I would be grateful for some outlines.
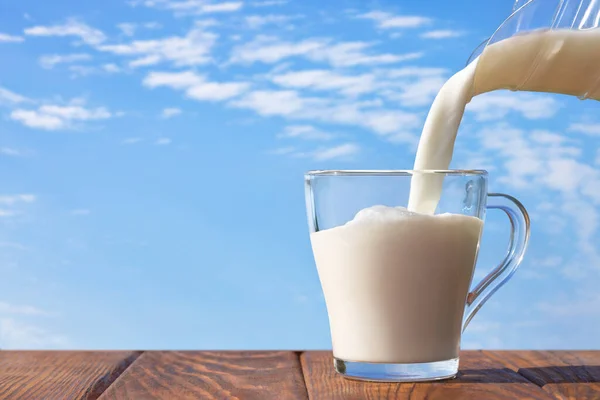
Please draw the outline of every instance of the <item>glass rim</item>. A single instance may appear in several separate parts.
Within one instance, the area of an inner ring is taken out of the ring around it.
[[[330,176],[411,176],[419,174],[436,175],[461,176],[488,176],[488,171],[475,169],[473,170],[310,170],[305,173],[305,177]]]

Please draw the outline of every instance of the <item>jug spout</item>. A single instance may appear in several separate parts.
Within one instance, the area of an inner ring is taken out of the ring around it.
[[[515,11],[524,5],[533,0],[515,0],[515,2],[513,8],[513,12]]]
[[[600,2],[595,0],[515,0],[511,14],[499,27],[490,38],[479,45],[473,52],[469,58],[467,64],[471,62],[481,55],[487,46],[516,35],[538,30],[566,29],[571,30],[588,30],[600,27]]]

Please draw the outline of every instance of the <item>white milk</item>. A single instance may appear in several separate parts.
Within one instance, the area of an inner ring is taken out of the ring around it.
[[[432,216],[413,213],[403,208],[376,206],[359,212],[354,220],[345,225],[311,234],[312,247],[327,306],[334,352],[335,357],[348,361],[399,363],[411,363],[441,361],[458,357],[463,313],[476,258],[483,221],[474,217],[450,214]]]
[[[500,89],[547,92],[575,95],[584,98],[600,99],[600,50],[600,28],[590,30],[549,30],[537,31],[511,37],[488,46],[479,58],[448,80],[437,96],[432,106],[423,129],[414,165],[414,170],[448,169],[451,161],[456,134],[467,103],[476,95]],[[409,207],[411,211],[433,214],[439,200],[443,176],[415,175],[412,181]]]

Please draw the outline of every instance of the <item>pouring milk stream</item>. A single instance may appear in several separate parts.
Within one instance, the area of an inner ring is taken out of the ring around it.
[[[594,99],[600,99],[600,29],[582,30],[557,29],[532,32],[502,40],[486,47],[481,56],[448,80],[435,99],[425,123],[415,159],[414,170],[447,170],[450,164],[458,128],[466,106],[474,96],[495,90],[502,89],[559,93]],[[415,175],[412,184],[408,209],[412,211],[433,215],[439,199],[443,177]]]

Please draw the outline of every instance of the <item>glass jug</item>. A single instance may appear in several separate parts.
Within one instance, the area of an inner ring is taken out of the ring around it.
[[[516,0],[511,14],[499,27],[490,38],[481,43],[470,56],[467,64],[477,62],[473,96],[500,88],[486,87],[485,79],[477,79],[481,73],[502,73],[503,69],[510,69],[505,78],[499,77],[496,81],[504,79],[501,89],[549,92],[574,95],[582,99],[600,99],[600,53],[596,51],[600,45],[600,30],[595,29],[600,25],[600,0]],[[510,56],[499,56],[499,51],[507,54],[512,51]],[[520,69],[519,73],[515,75],[514,69]],[[515,58],[519,64],[515,66]]]

